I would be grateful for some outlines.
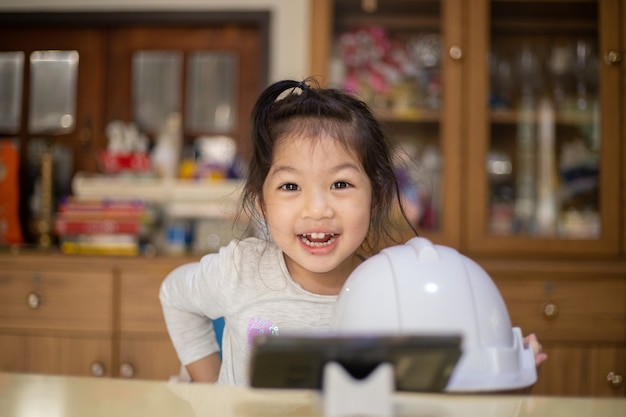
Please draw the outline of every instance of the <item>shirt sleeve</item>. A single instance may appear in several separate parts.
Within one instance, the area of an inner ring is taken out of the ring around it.
[[[201,263],[190,263],[178,267],[169,273],[161,285],[160,294],[160,299],[167,328],[174,347],[183,365],[187,365],[220,350],[218,345],[210,316],[203,308],[203,300],[210,299],[210,284],[202,272]]]

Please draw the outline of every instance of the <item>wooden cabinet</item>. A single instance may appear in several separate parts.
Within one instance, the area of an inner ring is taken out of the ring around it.
[[[416,172],[407,173],[413,183],[407,198],[419,214],[415,221],[422,235],[475,256],[533,256],[539,258],[610,257],[623,256],[624,212],[619,198],[624,182],[623,128],[620,124],[624,111],[623,94],[624,66],[622,58],[626,30],[623,26],[623,0],[548,1],[550,2],[482,0],[475,2],[423,0],[415,3],[393,0],[385,2],[332,1],[332,21],[313,42],[313,68],[318,74],[326,61],[327,70],[320,79],[355,92],[368,103],[385,126],[400,155],[412,160]],[[330,45],[321,52],[318,43],[329,39]]]
[[[27,332],[22,332],[14,330],[7,330],[3,328],[0,332],[0,350],[2,354],[0,361],[0,370],[8,372],[20,372],[85,376],[111,376],[112,343],[110,337],[102,336],[98,337],[88,336],[69,336],[56,333],[48,334],[34,330]]]
[[[0,370],[7,371],[91,376],[99,376],[165,380],[179,372],[180,364],[167,334],[158,298],[160,284],[168,272],[184,260],[180,258],[164,259],[75,257],[56,255],[0,255],[0,352]]]
[[[422,194],[431,222],[417,221],[418,232],[436,243],[453,247],[480,263],[495,280],[506,302],[514,325],[520,326],[525,334],[535,332],[549,355],[534,389],[534,394],[624,396],[626,364],[626,214],[623,195],[626,184],[626,159],[624,145],[625,82],[626,4],[623,0],[544,1],[504,0],[389,1],[327,0],[313,17],[312,71],[328,84],[352,88],[372,107],[396,144],[414,146],[410,158],[419,173],[418,186],[432,191]]]
[[[72,178],[76,172],[115,174],[120,170],[141,171],[141,175],[165,176],[156,160],[150,161],[147,154],[161,141],[165,121],[178,126],[183,139],[179,158],[197,154],[194,150],[200,146],[199,138],[210,136],[227,136],[234,139],[238,156],[246,160],[249,153],[250,112],[258,95],[266,83],[268,69],[269,11],[224,12],[14,13],[0,14],[0,83],[4,92],[0,96],[0,138],[18,143],[19,155],[19,179],[19,204],[13,202],[19,213],[19,226],[12,217],[10,230],[20,227],[25,244],[51,243],[52,216],[59,202],[72,193]],[[146,138],[121,150],[112,122],[132,123]],[[141,153],[131,162],[120,162],[116,157],[134,152]],[[103,151],[113,149],[116,156],[104,155]]]
[[[84,375],[96,374],[111,375],[112,339],[114,328],[113,299],[113,275],[110,267],[90,268],[80,264],[70,267],[50,257],[20,257],[3,258],[0,276],[0,342],[3,354],[0,363],[3,370]]]
[[[8,130],[3,125],[0,130],[3,137],[16,137],[20,142],[21,165],[31,167],[39,149],[33,146],[45,139],[49,145],[56,144],[64,151],[69,150],[71,158],[63,160],[64,167],[59,167],[59,176],[68,175],[64,170],[89,171],[97,170],[96,153],[107,145],[102,134],[104,127],[104,102],[93,98],[103,96],[105,92],[103,73],[106,63],[105,47],[106,41],[106,33],[100,30],[63,26],[63,29],[52,29],[41,22],[19,30],[11,27],[20,24],[18,18],[11,22],[4,22],[0,30],[0,53],[18,51],[23,52],[24,63],[20,66],[24,71],[18,79],[22,81],[15,91],[22,92],[23,102],[17,101],[20,111],[17,115],[26,113],[27,105],[32,98],[29,94],[35,95],[35,88],[44,89],[45,85],[57,85],[58,91],[45,90],[41,93],[58,95],[56,105],[62,104],[66,94],[63,73],[48,69],[58,79],[34,85],[36,81],[29,78],[28,66],[32,54],[46,50],[61,51],[75,51],[78,55],[79,69],[76,75],[75,98],[75,105],[70,107],[75,110],[75,114],[68,114],[71,128],[67,129],[46,127],[46,133],[39,129],[34,130],[28,126],[37,121],[24,117],[19,117],[17,130]],[[31,193],[36,178],[32,172],[23,173],[20,184],[21,194]],[[64,188],[57,191],[67,191],[69,185],[59,179],[56,185]],[[48,111],[52,103],[43,102],[30,105],[37,105]],[[11,86],[3,73],[3,81],[9,90]],[[27,110],[33,119],[34,107]],[[54,116],[49,116],[48,122],[55,121]],[[28,200],[24,199],[22,205],[27,204]]]
[[[408,199],[410,212],[415,214],[413,220],[423,236],[442,244],[458,247],[461,241],[461,212],[456,209],[462,202],[462,179],[461,164],[462,148],[466,134],[463,129],[462,91],[464,87],[463,46],[463,13],[466,3],[461,0],[405,2],[399,1],[369,2],[349,1],[322,2],[333,11],[327,20],[314,13],[312,25],[317,28],[312,44],[312,74],[328,85],[354,90],[374,111],[383,124],[398,152],[396,156],[413,160],[416,166],[401,166],[402,176],[412,178],[403,187],[412,198]],[[406,65],[410,60],[428,60],[426,65]],[[330,43],[325,49],[319,44],[329,39]],[[370,11],[365,5],[375,5],[375,11]]]
[[[118,339],[119,345],[119,375],[126,377],[131,376],[142,379],[151,378],[163,379],[179,373],[180,365],[166,329],[158,296],[161,283],[169,271],[185,261],[178,259],[162,259],[156,260],[134,259],[119,266],[119,305],[120,323]]]
[[[502,260],[483,260],[482,265],[490,274],[496,283],[507,305],[513,324],[522,328],[523,333],[535,332],[550,357],[541,367],[539,380],[533,389],[534,393],[563,395],[626,396],[626,389],[623,379],[626,374],[626,279],[626,265],[622,262],[550,261],[533,262]]]

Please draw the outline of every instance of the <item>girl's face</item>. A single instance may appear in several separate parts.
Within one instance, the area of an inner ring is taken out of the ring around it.
[[[322,294],[336,294],[359,261],[355,253],[368,233],[371,210],[371,183],[357,157],[349,152],[337,141],[330,137],[317,138],[287,137],[277,142],[273,161],[263,186],[266,220],[273,240],[284,253],[286,263],[292,278],[309,291]]]

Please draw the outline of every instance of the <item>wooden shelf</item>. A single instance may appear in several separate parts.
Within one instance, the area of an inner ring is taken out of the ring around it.
[[[565,112],[559,112],[557,111],[555,115],[555,124],[560,125],[565,125],[576,126],[595,122],[593,114],[582,112],[571,111]],[[490,121],[494,124],[518,124],[521,120],[521,112],[514,110],[494,110],[490,112]]]
[[[433,110],[423,110],[417,109],[408,111],[401,113],[385,110],[380,110],[374,109],[374,113],[379,120],[383,122],[389,122],[394,123],[394,122],[417,123],[436,123],[440,122],[440,112]]]

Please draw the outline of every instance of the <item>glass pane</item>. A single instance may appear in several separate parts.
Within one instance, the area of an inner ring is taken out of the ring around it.
[[[188,65],[188,82],[186,88],[187,97],[186,118],[186,129],[195,132],[222,132],[231,130],[236,123],[237,71],[238,66],[236,53],[197,52],[190,55]]]
[[[159,132],[170,114],[181,112],[182,58],[182,53],[174,51],[138,51],[133,56],[133,62],[132,75],[133,107],[135,122],[141,130],[152,132]]]
[[[415,118],[430,115],[429,111],[439,110],[441,106],[441,38],[438,31],[415,28],[413,32],[398,33],[379,26],[361,26],[345,30],[338,35],[335,42],[331,83],[340,85],[347,90],[357,92],[359,96],[383,117],[402,118]]]
[[[369,105],[391,134],[391,140],[396,144],[397,172],[401,183],[406,211],[414,224],[420,231],[437,231],[441,229],[443,159],[441,153],[440,111],[442,107],[442,70],[441,1],[400,2],[367,2],[335,2],[335,29],[331,61],[329,71],[331,84],[353,92]]]
[[[600,236],[599,197],[599,154],[600,148],[598,84],[599,70],[597,22],[598,11],[596,2],[583,2],[580,8],[571,8],[567,4],[553,3],[546,7],[530,2],[494,3],[492,9],[490,72],[491,141],[487,162],[489,185],[489,232],[493,234],[572,239],[594,239]]]
[[[30,82],[29,133],[61,134],[70,132],[74,129],[76,121],[76,104],[79,55],[78,51],[33,51],[30,56]]]
[[[20,51],[18,52],[0,52],[0,131],[4,133],[18,133],[20,124],[22,97],[22,90],[24,59],[24,53]]]

